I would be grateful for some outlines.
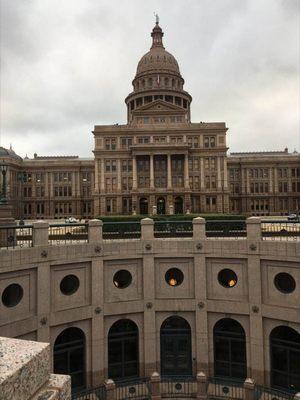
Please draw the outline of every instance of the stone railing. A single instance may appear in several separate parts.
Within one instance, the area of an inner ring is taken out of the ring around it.
[[[58,245],[82,243],[98,243],[104,240],[126,239],[149,240],[160,238],[189,238],[195,240],[223,239],[238,240],[247,240],[253,242],[258,242],[262,240],[287,240],[300,241],[300,222],[276,221],[263,221],[258,217],[251,217],[245,220],[206,220],[198,216],[192,220],[176,221],[171,220],[157,221],[146,217],[140,221],[128,222],[103,222],[97,219],[90,220],[88,224],[49,224],[44,221],[36,221],[32,225],[18,226],[0,226],[0,248],[30,247],[50,245]]]
[[[244,381],[233,380],[225,378],[207,378],[203,372],[199,372],[196,377],[179,376],[167,377],[161,377],[159,373],[155,372],[148,378],[139,378],[131,380],[115,381],[111,379],[107,379],[104,384],[97,387],[78,392],[73,393],[72,400],[90,400],[94,399],[103,400],[124,400],[133,399],[140,400],[149,399],[158,400],[171,398],[184,399],[193,398],[199,400],[212,400],[216,399],[241,400],[268,400],[272,399],[281,400],[300,400],[300,394],[292,390],[288,391],[255,385],[254,379],[248,378]]]
[[[0,400],[41,400],[45,399],[52,400],[67,400],[71,399],[71,381],[69,376],[51,374],[50,345],[46,343],[35,342],[26,340],[13,339],[1,337],[0,340]]]

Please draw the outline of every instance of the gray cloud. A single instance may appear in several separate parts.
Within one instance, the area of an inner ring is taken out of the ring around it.
[[[93,139],[91,132],[95,124],[123,123],[127,120],[124,99],[132,89],[131,82],[135,74],[138,60],[149,49],[151,41],[150,34],[154,21],[153,12],[158,12],[165,35],[164,42],[166,47],[177,59],[186,82],[185,87],[193,96],[192,117],[194,121],[225,121],[229,127],[228,142],[231,151],[262,150],[282,149],[286,146],[300,150],[300,92],[299,87],[300,57],[300,4],[298,0],[184,0],[155,0],[151,2],[142,2],[138,0],[13,0],[1,0],[1,144],[8,147],[11,142],[19,154],[76,154],[92,157]]]

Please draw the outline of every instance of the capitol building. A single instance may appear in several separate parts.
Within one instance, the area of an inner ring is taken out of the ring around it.
[[[0,350],[2,360],[10,359],[10,371],[2,372],[5,363],[0,361],[0,400],[70,400],[70,380],[49,373],[70,375],[74,400],[182,399],[217,400],[300,400],[300,332],[300,222],[285,221],[263,222],[262,215],[281,215],[300,211],[300,154],[288,151],[228,154],[226,122],[191,122],[191,95],[184,90],[184,81],[176,59],[164,49],[162,30],[157,21],[151,33],[152,47],[139,61],[133,82],[133,91],[126,97],[127,125],[95,125],[93,132],[95,143],[93,158],[87,159],[74,156],[38,156],[21,158],[11,149],[0,148],[2,194],[8,202],[0,205],[1,212],[6,208],[14,219],[36,220],[24,226],[13,224],[0,226]],[[158,214],[189,214],[245,214],[248,218],[221,227],[200,217],[184,221],[175,235],[170,226],[179,221],[160,221],[147,217]],[[103,215],[142,214],[146,217],[139,222],[122,222],[135,228],[126,233],[113,230],[114,223],[100,220]],[[90,220],[72,225],[50,224],[45,220],[71,217]]]
[[[93,132],[95,146],[93,150],[94,157],[89,159],[72,156],[40,156],[34,153],[34,158],[21,158],[11,149],[0,148],[0,159],[7,167],[6,177],[7,189],[6,195],[12,206],[13,217],[17,219],[56,219],[69,217],[88,218],[106,215],[139,214],[224,213],[256,215],[281,215],[300,212],[300,154],[295,151],[291,154],[287,148],[281,151],[238,153],[228,153],[227,129],[225,122],[191,122],[191,95],[184,90],[184,81],[175,57],[166,51],[163,44],[163,32],[157,22],[151,33],[152,43],[150,50],[140,59],[133,82],[133,90],[125,99],[127,110],[127,124],[95,125]]]

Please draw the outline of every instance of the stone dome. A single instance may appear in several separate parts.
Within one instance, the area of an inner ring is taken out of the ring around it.
[[[173,55],[166,51],[163,45],[162,41],[163,33],[160,27],[157,22],[153,29],[151,34],[153,41],[150,51],[145,54],[140,60],[137,67],[136,78],[145,74],[160,72],[175,75],[181,77],[179,67],[177,61]]]
[[[8,149],[4,148],[5,147],[0,146],[0,157],[4,157],[6,156],[11,157],[18,160],[22,160],[22,158],[18,155],[16,154],[12,148]]]
[[[156,71],[174,74],[180,76],[180,72],[178,64],[174,56],[161,47],[154,47],[147,53],[143,56],[139,62],[137,67],[137,71],[136,75],[139,76],[149,72],[149,73],[156,72]]]

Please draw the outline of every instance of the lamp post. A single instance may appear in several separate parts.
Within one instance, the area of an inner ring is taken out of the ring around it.
[[[1,193],[0,204],[7,204],[7,200],[6,196],[7,192],[6,181],[6,176],[8,168],[8,166],[4,164],[1,164],[0,167],[1,172],[2,176],[2,186]]]

